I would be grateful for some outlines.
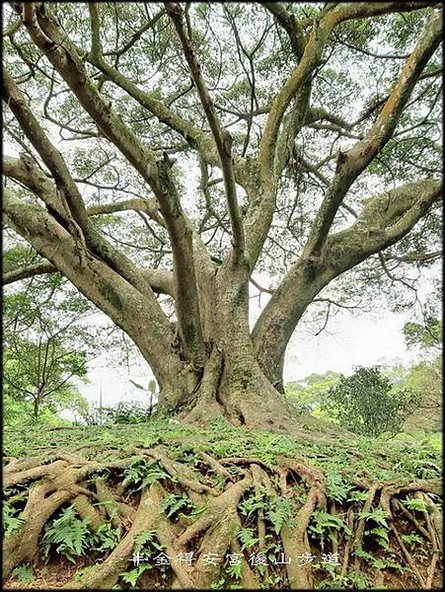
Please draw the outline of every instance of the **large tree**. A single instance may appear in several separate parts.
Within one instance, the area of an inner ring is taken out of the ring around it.
[[[392,282],[398,270],[437,259],[438,202],[441,196],[440,161],[440,120],[442,9],[436,2],[280,3],[166,3],[162,5],[143,3],[13,3],[5,11],[3,91],[7,148],[21,147],[19,156],[3,156],[5,222],[41,255],[39,262],[9,272],[3,279],[8,282],[58,270],[132,339],[160,382],[160,406],[195,421],[222,414],[236,424],[291,428],[290,416],[283,399],[283,364],[288,342],[309,305],[318,300],[344,302],[342,274],[358,272],[352,283],[357,292],[371,287],[380,268]],[[249,326],[249,285],[258,269],[275,273],[275,288],[252,330]]]

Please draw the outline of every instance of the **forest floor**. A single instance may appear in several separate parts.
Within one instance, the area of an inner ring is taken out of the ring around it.
[[[324,431],[309,418],[300,420],[300,437],[234,427],[222,420],[214,420],[206,427],[195,427],[172,420],[154,420],[147,424],[125,425],[6,428],[4,434],[4,588],[9,589],[248,589],[440,589],[442,584],[441,439],[439,434],[420,437],[401,435],[392,439],[359,437],[327,426]]]

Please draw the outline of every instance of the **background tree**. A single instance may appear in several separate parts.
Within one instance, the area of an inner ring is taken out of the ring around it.
[[[329,389],[335,385],[342,375],[334,371],[329,370],[322,374],[313,373],[301,380],[287,383],[285,391],[291,402],[299,412],[304,412],[323,417],[326,416],[324,408],[328,401]]]
[[[16,339],[4,350],[3,359],[3,376],[7,400],[18,401],[30,401],[32,405],[32,417],[36,421],[40,418],[42,408],[47,408],[54,413],[67,408],[72,409],[86,403],[84,399],[73,382],[75,378],[86,379],[86,359],[84,353],[65,350],[56,336],[47,336],[45,340],[41,338],[35,343],[23,338]],[[25,404],[23,410],[28,409]]]
[[[405,323],[403,330],[407,346],[411,348],[420,346],[423,350],[430,353],[436,351],[442,351],[443,335],[442,321],[434,317],[428,316],[423,324],[412,322]]]
[[[311,302],[344,304],[363,284],[370,295],[386,281],[395,295],[411,266],[431,265],[438,257],[440,178],[440,49],[442,22],[440,6],[427,2],[387,3],[265,4],[88,4],[56,4],[13,3],[5,12],[3,91],[8,142],[22,153],[3,157],[5,181],[3,208],[6,224],[29,242],[41,257],[19,276],[58,270],[132,339],[150,365],[160,386],[160,407],[199,420],[222,414],[235,423],[292,429],[283,396],[283,363],[288,341]],[[253,329],[249,327],[249,283],[260,269],[276,274],[270,298]]]
[[[404,376],[402,383],[418,393],[416,409],[406,422],[405,429],[410,430],[423,428],[429,430],[441,431],[443,423],[442,419],[443,401],[443,361],[442,357],[443,339],[442,321],[435,316],[428,315],[422,323],[408,322],[404,327],[405,339],[408,347],[419,352],[421,359]]]
[[[32,420],[57,422],[57,414],[64,409],[82,409],[88,404],[76,386],[78,382],[87,380],[87,361],[94,357],[93,350],[101,349],[96,329],[88,327],[88,318],[91,314],[91,306],[66,281],[60,274],[54,274],[32,277],[15,284],[3,298],[3,385],[5,420],[7,425],[12,424],[28,423]],[[3,263],[5,277],[19,274],[24,265],[33,265],[34,251],[19,242],[4,252]]]
[[[342,375],[336,385],[329,388],[327,406],[330,410],[330,414],[337,419],[340,425],[358,434],[375,437],[386,432],[394,434],[401,430],[403,423],[413,406],[415,395],[414,391],[406,387],[393,390],[393,383],[388,377],[384,376],[378,367],[367,368],[360,367],[349,377]]]

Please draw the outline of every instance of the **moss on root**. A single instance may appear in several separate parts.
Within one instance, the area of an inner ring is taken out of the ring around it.
[[[151,424],[78,427],[6,431],[4,478],[7,532],[4,542],[4,586],[12,589],[31,565],[30,587],[102,589],[118,588],[200,589],[232,587],[290,589],[379,587],[428,589],[440,587],[442,541],[440,496],[440,451],[426,442],[373,440],[300,430],[298,437],[234,427],[219,419],[202,429],[170,420],[154,420]],[[68,526],[63,535],[71,541],[71,546],[47,543],[71,505],[71,536]],[[42,577],[48,566],[59,571],[58,583],[51,587]],[[67,555],[73,566],[63,570]]]

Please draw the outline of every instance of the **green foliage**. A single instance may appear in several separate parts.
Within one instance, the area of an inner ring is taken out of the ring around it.
[[[44,534],[42,540],[42,545],[44,556],[48,558],[50,550],[55,547],[55,551],[75,564],[78,557],[94,554],[100,554],[114,549],[117,545],[120,539],[122,533],[120,528],[115,528],[108,522],[104,523],[97,530],[92,529],[88,518],[81,519],[78,515],[74,507],[72,505],[60,511],[58,517],[54,519],[46,525]]]
[[[423,324],[409,322],[404,325],[403,332],[407,346],[411,348],[416,346],[420,346],[424,348],[440,348],[442,340],[442,323],[439,319],[432,317],[428,317]]]
[[[401,430],[404,421],[408,415],[413,405],[414,392],[406,388],[394,392],[392,382],[383,375],[379,368],[375,367],[370,368],[360,367],[349,377],[342,375],[337,385],[329,389],[330,406],[340,425],[358,434],[375,437],[385,432],[394,434]]]
[[[408,498],[408,499],[402,501],[402,504],[408,508],[409,510],[413,510],[424,513],[427,512],[427,508],[425,502],[421,499],[412,498]]]
[[[335,566],[327,564],[323,564],[323,570],[328,573],[328,577],[322,580],[316,585],[316,589],[340,590],[349,589],[371,589],[372,585],[370,579],[366,577],[367,576],[360,571],[350,569],[344,576],[336,570]]]
[[[380,506],[376,508],[366,512],[362,510],[359,514],[360,517],[365,519],[365,521],[372,521],[378,524],[383,527],[388,528],[387,517],[384,511]]]
[[[350,490],[350,485],[345,482],[344,476],[339,473],[335,472],[329,472],[326,478],[326,485],[327,493],[330,498],[340,502],[344,502],[348,498],[348,494]]]
[[[354,589],[362,585],[375,561],[375,568],[400,570],[396,564],[396,558],[390,557],[387,549],[389,520],[378,506],[365,513],[362,509],[367,493],[359,491],[352,483],[359,475],[366,473],[366,479],[400,483],[413,481],[412,468],[408,469],[407,460],[426,459],[440,466],[440,438],[428,436],[416,440],[406,435],[387,441],[351,435],[329,439],[326,434],[317,434],[319,439],[298,440],[277,434],[269,435],[265,432],[229,426],[220,421],[212,427],[198,428],[156,419],[150,425],[84,426],[44,433],[40,430],[6,430],[5,453],[10,456],[11,442],[22,456],[34,455],[43,446],[57,450],[76,450],[82,437],[82,456],[95,460],[110,459],[110,447],[121,450],[161,441],[169,444],[172,458],[185,459],[182,453],[187,452],[191,462],[201,449],[208,452],[214,439],[230,441],[239,453],[258,458],[260,451],[284,450],[296,459],[306,456],[312,466],[321,468],[326,475],[328,501],[338,500],[337,509],[346,502],[353,509],[355,517],[365,519],[364,551],[356,551],[363,560],[364,570],[358,574],[351,570],[342,576],[339,569],[324,563],[316,568],[318,576],[324,579],[319,588]],[[279,544],[279,534],[283,524],[288,524],[300,506],[299,501],[293,509],[290,502],[296,498],[271,498],[265,494],[254,495],[252,487],[238,503],[243,526],[237,535],[246,557],[259,549],[256,513],[262,508],[266,519],[265,553],[271,566],[268,576],[259,574],[262,587],[283,587],[288,582],[280,581],[281,568],[273,568],[273,560],[282,550]],[[107,524],[94,533],[86,522],[86,530],[70,524],[70,533],[62,537],[69,539],[67,551],[71,556],[96,560],[95,555],[109,553],[119,539],[120,533]],[[338,539],[340,550],[350,534],[345,521],[345,514],[338,512],[334,515],[316,509],[310,523],[309,536],[314,549],[324,545],[325,550],[331,550],[330,541]],[[135,537],[134,552],[139,552],[146,557],[139,565],[130,565],[128,571],[122,572],[119,585],[124,588],[142,586],[140,578],[149,564],[155,569],[154,561],[146,560],[163,550],[154,531],[142,531]],[[173,522],[182,512],[187,516],[196,515],[186,498],[172,492],[178,490],[166,481],[170,478],[164,474],[164,485],[168,492],[163,509]],[[119,478],[130,478],[135,490],[150,473],[161,470],[155,464],[136,459],[127,472],[117,470]],[[239,567],[225,566],[218,588],[228,589],[239,584]],[[14,508],[16,517],[24,503],[21,486],[6,491],[7,503]],[[406,539],[406,543],[414,554],[422,550],[422,540]],[[417,508],[412,508],[420,520],[424,517]],[[55,542],[50,548],[56,550],[63,542]],[[81,522],[79,516],[71,514],[71,519]],[[308,493],[302,488],[304,501]],[[63,512],[56,515],[56,520],[63,516]],[[82,554],[76,555],[80,547]]]
[[[385,549],[389,549],[389,538],[388,529],[381,526],[377,527],[365,531],[365,535],[369,535],[375,537],[378,544]]]
[[[406,369],[400,369],[401,376],[394,388],[394,390],[407,388],[416,393],[416,398],[414,402],[412,411],[405,421],[404,430],[411,432],[419,432],[421,429],[429,431],[440,431],[442,426],[442,406],[443,408],[442,395],[443,389],[442,354],[434,358],[422,360],[410,368]]]
[[[134,401],[130,402],[119,402],[113,407],[107,409],[106,414],[106,420],[108,423],[119,424],[131,424],[144,423],[150,420],[153,413],[153,408],[151,404],[146,404]]]
[[[60,274],[54,274],[44,280],[29,281],[25,289],[5,294],[3,304],[4,350],[3,361],[5,421],[7,425],[25,425],[31,421],[39,420],[45,423],[54,421],[61,409],[83,408],[87,404],[74,384],[75,380],[87,381],[86,365],[87,349],[85,344],[79,345],[79,341],[85,338],[85,330],[72,326],[77,315],[82,316],[88,309],[81,297],[67,292],[66,299],[61,302],[53,295],[64,289],[65,282]],[[11,265],[11,257],[18,254],[19,258],[23,257],[22,263],[33,257],[28,248],[24,253],[20,244],[6,252],[7,265]]]
[[[279,497],[278,496],[269,498],[267,511],[266,512],[266,517],[270,520],[277,535],[279,534],[284,523],[289,521],[293,514],[294,504],[291,499]]]
[[[424,541],[422,537],[419,535],[415,533],[412,533],[408,534],[404,534],[400,535],[401,540],[407,545],[411,546],[409,547],[413,547],[416,545],[422,545]]]
[[[98,553],[105,551],[114,549],[117,545],[121,537],[122,532],[120,528],[114,528],[108,521],[99,527],[96,531],[92,533],[89,543],[91,547],[91,549]]]
[[[12,570],[12,575],[18,578],[21,583],[28,584],[34,581],[34,576],[33,569],[31,565],[21,565]]]
[[[20,528],[24,521],[20,516],[21,511],[15,508],[7,502],[4,502],[3,507],[3,530],[5,537],[9,536],[15,531]]]
[[[351,535],[351,531],[347,525],[342,519],[323,510],[316,510],[312,513],[308,529],[308,530],[319,542],[323,550],[326,538],[332,541],[337,540],[337,532],[343,530],[347,535]]]
[[[440,434],[400,434],[391,439],[371,439],[366,436],[337,434],[333,438],[330,432],[323,433],[317,424],[315,441],[297,440],[286,435],[274,434],[268,431],[237,428],[220,419],[203,428],[177,423],[172,423],[167,419],[154,418],[149,424],[123,425],[73,426],[68,429],[43,430],[38,426],[28,426],[26,430],[7,428],[4,433],[4,452],[7,456],[24,457],[41,454],[41,449],[73,451],[78,447],[80,439],[85,447],[84,453],[87,458],[106,459],[109,455],[110,449],[127,450],[131,445],[150,448],[161,442],[168,442],[170,446],[186,446],[188,450],[193,449],[195,453],[211,451],[218,459],[227,456],[226,451],[230,450],[233,456],[249,455],[253,458],[267,458],[267,462],[273,463],[278,456],[287,456],[293,458],[306,458],[314,466],[323,470],[327,475],[332,472],[343,476],[345,486],[349,485],[354,490],[350,477],[365,471],[369,480],[413,480],[413,471],[419,471],[422,466],[428,467],[436,478],[440,475],[442,442]],[[130,468],[134,478],[142,478],[147,470],[147,463],[142,463],[142,457]],[[166,475],[165,480],[174,480]],[[178,448],[178,459],[182,455]]]
[[[60,517],[55,519],[45,528],[45,532],[42,541],[44,555],[47,559],[52,546],[56,545],[56,552],[74,563],[79,556],[85,555],[90,546],[90,539],[89,521],[86,519],[81,519],[77,517],[75,508],[71,506],[62,511]]]
[[[131,588],[136,588],[136,584],[140,576],[145,572],[152,569],[152,565],[147,562],[143,562],[133,569],[129,571],[121,573],[120,575],[123,581],[124,582],[130,584]]]
[[[157,542],[156,533],[155,531],[141,531],[135,536],[134,543],[134,553],[146,553],[150,554],[156,551],[162,551],[163,547]]]
[[[369,492],[356,490],[349,493],[348,501],[359,502],[363,502],[367,499],[368,495],[368,493]]]
[[[265,495],[249,495],[239,502],[238,507],[239,511],[248,519],[260,508],[264,508],[265,504]]]
[[[133,491],[138,491],[151,484],[159,480],[165,479],[173,481],[176,480],[163,470],[157,461],[149,463],[145,459],[141,458],[136,460],[124,471],[123,488],[131,485]]]
[[[154,406],[150,403],[145,403],[137,401],[121,401],[111,407],[100,407],[94,404],[90,404],[85,408],[76,410],[76,422],[79,424],[93,425],[114,424],[136,424],[145,423],[151,420],[153,414]]]
[[[175,494],[169,494],[165,499],[164,504],[162,509],[166,513],[167,517],[176,517],[180,514],[188,515],[187,514],[189,510],[193,511],[195,509],[195,505],[186,494],[180,496]]]
[[[340,378],[340,373],[329,371],[323,374],[318,374],[314,373],[299,381],[296,381],[286,384],[285,389],[287,397],[290,402],[296,409],[298,413],[310,413],[318,417],[328,417],[324,407],[328,400],[329,388],[334,386]]]
[[[230,577],[236,580],[240,580],[242,575],[242,566],[241,562],[232,565],[228,565],[225,569],[226,574]]]
[[[248,549],[253,547],[258,544],[259,540],[258,538],[254,536],[254,532],[252,528],[241,528],[238,533],[238,537],[242,545],[241,550]]]
[[[147,571],[153,569],[153,565],[148,561],[144,561],[153,555],[163,551],[163,547],[157,540],[155,531],[140,531],[135,537],[134,542],[133,553],[141,557],[141,562],[132,569],[120,574],[123,582],[129,584],[132,588],[136,587],[137,581],[142,574]]]
[[[86,402],[73,383],[74,378],[86,380],[86,358],[84,352],[72,352],[67,350],[60,340],[50,337],[46,340],[40,339],[36,342],[16,335],[9,340],[9,347],[4,348],[3,369],[5,385],[5,402],[8,407],[5,419],[13,424],[19,422],[18,412],[22,412],[26,415],[20,419],[22,424],[31,419],[36,420],[40,419],[42,410],[47,408],[54,417],[58,411],[68,408],[82,408]]]

